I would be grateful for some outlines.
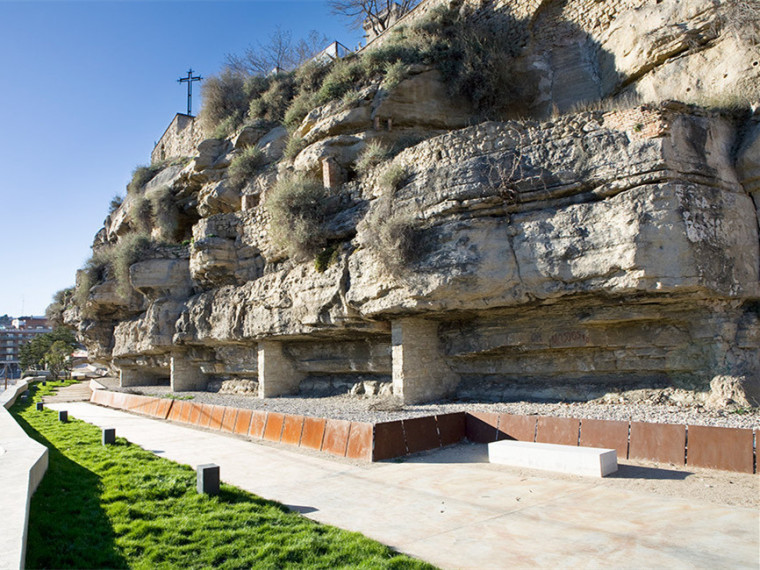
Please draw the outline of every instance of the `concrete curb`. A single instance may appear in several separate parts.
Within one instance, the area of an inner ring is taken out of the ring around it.
[[[30,439],[8,411],[20,394],[28,389],[29,382],[25,379],[14,387],[5,391],[0,397],[0,456],[0,488],[4,491],[0,495],[0,509],[3,513],[5,520],[0,538],[0,570],[24,568],[30,503],[31,497],[44,476],[48,466],[48,448]]]

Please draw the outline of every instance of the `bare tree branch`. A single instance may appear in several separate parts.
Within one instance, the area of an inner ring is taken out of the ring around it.
[[[416,6],[421,0],[326,0],[333,14],[350,18],[349,26],[353,29],[361,29],[366,21],[375,34],[379,34],[390,26],[396,17],[404,14]]]
[[[294,43],[291,32],[278,27],[268,36],[268,41],[264,43],[258,42],[256,46],[249,46],[242,55],[226,54],[226,65],[232,72],[248,75],[267,75],[274,69],[285,71],[291,70],[318,53],[329,43],[328,38],[313,29],[306,38]]]

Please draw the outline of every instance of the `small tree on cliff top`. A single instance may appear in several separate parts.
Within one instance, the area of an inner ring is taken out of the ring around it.
[[[266,76],[274,70],[281,71],[291,71],[324,49],[329,42],[328,38],[315,30],[311,30],[307,37],[294,42],[291,32],[278,27],[268,36],[268,40],[265,44],[260,42],[255,46],[249,46],[242,55],[226,54],[226,67],[233,72],[245,75],[259,75]]]

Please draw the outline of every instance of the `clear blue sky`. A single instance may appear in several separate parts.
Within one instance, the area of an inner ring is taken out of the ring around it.
[[[186,111],[186,85],[175,82],[190,68],[204,76],[219,72],[227,53],[240,53],[272,32],[278,25],[300,39],[313,29],[354,48],[361,34],[348,29],[346,20],[330,14],[322,0],[141,1],[76,1],[0,0],[0,209],[2,236],[0,278],[0,315],[42,314],[56,291],[74,284],[75,272],[89,256],[92,240],[104,220],[112,196],[123,193],[135,166],[149,163],[151,150],[176,112]],[[201,108],[197,82],[193,88],[194,114]]]

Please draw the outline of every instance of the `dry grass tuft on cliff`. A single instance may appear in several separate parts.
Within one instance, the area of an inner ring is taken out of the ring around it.
[[[261,170],[265,163],[265,157],[262,151],[256,147],[252,146],[244,149],[241,153],[232,160],[228,169],[229,180],[233,187],[240,190],[251,178]]]
[[[115,243],[98,248],[87,261],[80,274],[74,295],[75,303],[82,308],[86,308],[90,290],[93,286],[110,278],[116,279],[116,293],[125,299],[130,294],[129,267],[141,259],[152,243],[150,239],[145,233],[138,232],[127,234]]]
[[[390,150],[381,142],[376,140],[368,143],[361,152],[356,162],[355,167],[356,172],[361,176],[365,176],[370,170],[385,160],[390,156]]]
[[[724,5],[723,20],[724,25],[733,33],[743,40],[754,46],[760,46],[760,2],[757,0],[727,0]]]
[[[329,191],[324,188],[320,181],[301,174],[279,177],[266,199],[265,206],[271,217],[271,227],[275,240],[286,248],[291,258],[300,259],[312,257],[325,246],[325,233],[323,225],[325,218],[325,205]]]
[[[137,166],[133,171],[132,177],[127,187],[127,194],[135,194],[141,192],[146,184],[152,180],[158,172],[164,168],[165,164],[154,164],[147,166]]]
[[[392,273],[398,275],[402,273],[423,254],[427,248],[424,231],[412,215],[407,212],[394,211],[393,207],[392,190],[387,190],[378,200],[365,218],[366,230],[369,238],[366,243],[377,255],[388,270]]]

